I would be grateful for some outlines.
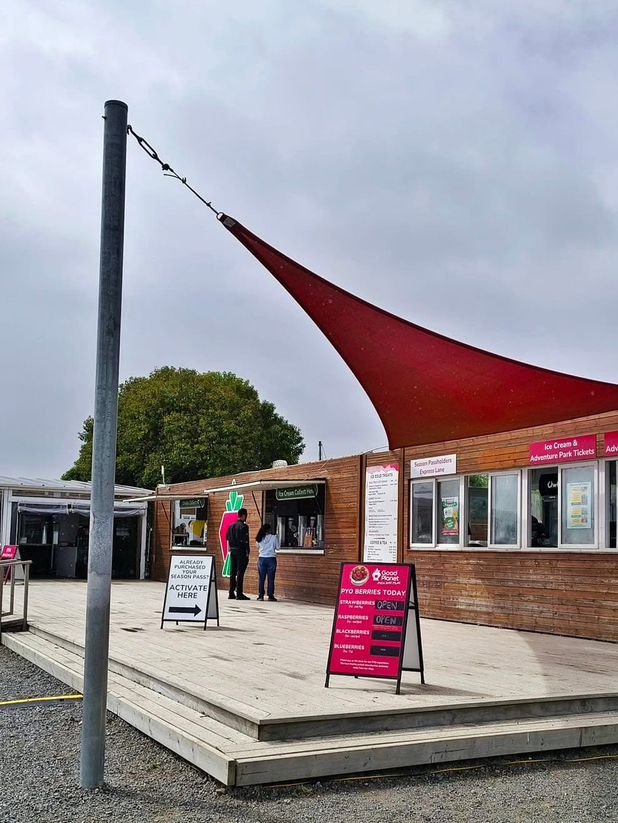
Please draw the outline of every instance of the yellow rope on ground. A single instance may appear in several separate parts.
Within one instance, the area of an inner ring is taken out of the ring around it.
[[[68,700],[81,700],[83,696],[80,694],[75,695],[64,695],[41,697],[20,699],[5,701],[0,701],[0,707],[16,705],[31,704],[45,702]]]

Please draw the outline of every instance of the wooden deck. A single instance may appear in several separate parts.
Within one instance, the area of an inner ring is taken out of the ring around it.
[[[330,608],[290,602],[269,603],[228,601],[220,592],[221,627],[173,626],[159,629],[164,585],[151,582],[126,582],[113,585],[110,645],[110,709],[226,784],[268,782],[498,754],[618,741],[618,645],[591,641],[429,620],[422,623],[427,685],[421,687],[417,673],[404,673],[401,695],[395,695],[393,682],[332,677],[330,689],[323,688],[332,617]],[[81,582],[36,582],[30,585],[29,633],[3,636],[4,643],[76,688],[81,688],[86,585]]]

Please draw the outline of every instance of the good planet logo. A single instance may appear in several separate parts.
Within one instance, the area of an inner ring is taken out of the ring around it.
[[[380,582],[389,584],[394,585],[400,585],[400,579],[399,570],[395,569],[381,569],[379,573],[379,578]]]

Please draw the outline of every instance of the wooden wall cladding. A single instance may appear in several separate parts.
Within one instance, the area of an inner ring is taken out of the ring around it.
[[[354,456],[339,459],[198,481],[170,486],[163,493],[203,496],[207,489],[227,486],[234,480],[239,484],[260,480],[298,480],[304,482],[319,478],[326,479],[324,523],[325,543],[325,554],[281,554],[278,558],[276,592],[281,598],[333,605],[335,601],[341,561],[358,560],[360,525],[359,521],[360,457]],[[253,540],[261,522],[260,514],[263,504],[262,493],[251,494],[240,489],[244,496],[243,506],[248,510],[248,524],[250,529],[251,557],[245,580],[245,590],[249,595],[257,593],[257,551]],[[155,552],[152,577],[157,580],[166,580],[171,556],[171,535],[163,510],[166,504],[158,503],[155,530]],[[224,512],[227,492],[209,496],[207,553],[215,557],[219,578],[222,570],[222,558],[218,540],[219,523]],[[226,587],[226,582],[220,580],[219,587]]]
[[[597,433],[598,457],[604,456],[603,432],[618,431],[618,411],[607,414],[513,432],[364,455],[176,485],[159,491],[203,496],[205,489],[260,479],[297,479],[302,482],[321,477],[327,478],[325,521],[325,555],[279,555],[276,592],[283,598],[333,605],[335,597],[341,561],[359,561],[362,552],[364,514],[363,501],[365,467],[400,462],[400,561],[416,563],[421,613],[426,617],[607,640],[618,641],[618,555],[599,551],[581,552],[557,552],[470,550],[408,550],[410,459],[456,453],[458,474],[528,467],[529,444],[538,441]],[[171,539],[171,503],[156,505],[152,577],[164,581],[168,574]],[[208,552],[216,558],[219,575],[221,570],[221,555],[218,543],[218,528],[227,495],[222,494],[209,497]],[[253,540],[261,519],[250,492],[244,498],[252,540],[252,555],[245,585],[249,594],[257,593],[257,555]],[[259,507],[263,506],[262,494],[256,495]]]
[[[618,641],[618,555],[600,551],[578,552],[491,551],[441,550],[408,550],[405,557],[416,564],[421,612],[426,617],[605,640]],[[513,432],[406,449],[405,545],[408,546],[409,484],[410,460],[456,452],[458,474],[529,467],[529,445],[534,442],[597,433],[597,456],[603,458],[604,448],[603,432],[618,430],[618,412]]]
[[[156,580],[167,580],[167,575],[169,570],[171,538],[171,526],[173,514],[173,504],[169,502],[157,503],[154,507],[153,538],[153,549],[151,561],[151,577]]]
[[[425,617],[618,642],[618,555],[606,553],[517,552],[420,550],[409,552],[408,557],[416,564],[421,617]]]
[[[511,432],[461,440],[456,440],[422,446],[405,448],[406,465],[409,473],[410,460],[446,454],[457,453],[457,474],[529,467],[529,445],[534,442],[597,433],[597,456],[603,458],[604,450],[603,432],[618,431],[618,411],[606,414]]]

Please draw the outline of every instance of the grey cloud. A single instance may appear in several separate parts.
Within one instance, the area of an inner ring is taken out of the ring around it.
[[[0,107],[3,123],[0,162],[5,191],[0,257],[5,368],[9,399],[0,412],[0,464],[5,472],[60,473],[73,461],[81,421],[92,409],[103,100],[113,96],[128,100],[132,124],[193,184],[267,241],[332,281],[410,320],[512,357],[615,381],[618,245],[615,146],[618,107],[614,100],[616,12],[612,4],[546,0],[536,3],[381,2],[333,0],[292,5],[284,2],[191,3],[134,5],[50,1],[44,4],[11,1],[3,6]],[[324,440],[329,456],[383,445],[383,430],[362,390],[327,342],[279,286],[180,185],[162,177],[155,164],[129,142],[122,378],[168,363],[203,369],[229,369],[249,378],[307,436],[307,457],[315,457],[317,439]],[[241,314],[244,333],[233,334],[230,319]]]

